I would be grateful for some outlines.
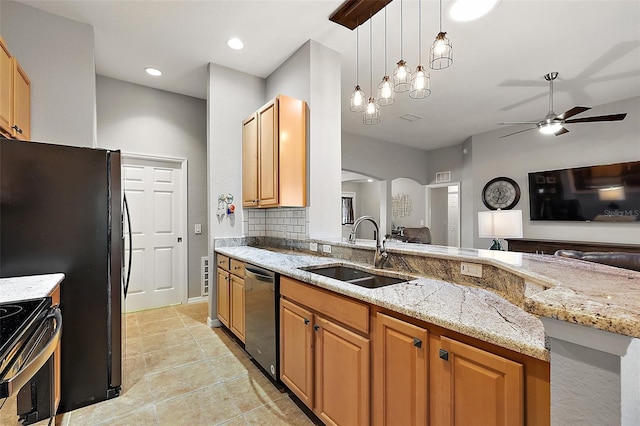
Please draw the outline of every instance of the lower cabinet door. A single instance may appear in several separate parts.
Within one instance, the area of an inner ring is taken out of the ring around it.
[[[352,426],[369,425],[370,395],[370,371],[369,367],[370,347],[369,340],[317,315],[314,322],[316,367],[316,389],[315,412],[324,423],[328,425]]]
[[[428,385],[429,335],[427,330],[417,326],[381,313],[377,313],[376,318],[372,376],[374,381],[372,389],[374,401],[373,406],[373,424],[377,426],[426,426],[428,422]]]
[[[280,378],[285,385],[301,399],[308,407],[313,408],[313,368],[313,330],[312,326],[313,314],[300,306],[285,299],[280,299]]]
[[[229,327],[236,336],[243,342],[245,342],[245,293],[244,280],[232,274],[230,276],[230,323]]]
[[[439,361],[444,363],[445,376],[448,380],[438,390],[450,396],[446,399],[450,402],[449,417],[438,424],[461,426],[516,426],[524,424],[524,365],[445,337],[441,337],[440,342]]]
[[[217,317],[226,327],[230,327],[230,284],[229,273],[217,267],[217,282],[216,280],[217,287],[216,291],[217,297]]]

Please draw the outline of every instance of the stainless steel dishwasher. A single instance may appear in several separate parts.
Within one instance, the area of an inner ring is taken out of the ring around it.
[[[279,361],[278,338],[279,314],[278,306],[279,292],[279,274],[245,263],[245,349],[254,359],[275,381],[279,381]]]

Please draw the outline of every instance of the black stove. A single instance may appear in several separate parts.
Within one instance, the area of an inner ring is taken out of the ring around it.
[[[43,298],[4,303],[0,304],[0,379],[5,376],[16,355],[39,326],[44,318],[48,313],[48,309],[51,305],[51,299],[47,297]]]

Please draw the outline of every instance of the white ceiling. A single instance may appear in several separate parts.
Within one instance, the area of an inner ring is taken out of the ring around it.
[[[410,146],[431,149],[461,143],[471,135],[497,129],[501,121],[526,121],[542,119],[548,110],[548,86],[542,76],[552,70],[560,73],[555,86],[554,109],[557,114],[577,105],[595,106],[640,95],[640,2],[636,0],[566,1],[504,0],[497,9],[481,19],[465,23],[453,22],[444,15],[443,26],[454,46],[454,64],[450,69],[431,72],[432,96],[422,100],[411,100],[406,93],[396,95],[396,104],[381,108],[382,123],[374,126],[363,126],[361,115],[349,111],[349,95],[355,83],[355,33],[327,20],[343,0],[172,1],[20,0],[25,4],[93,26],[95,34],[96,73],[106,76],[204,99],[206,95],[206,64],[212,62],[265,78],[307,40],[312,39],[340,52],[342,56],[342,127],[345,131]],[[417,0],[404,0],[404,58],[413,69],[418,63]],[[400,57],[399,0],[394,0],[387,8],[388,72]],[[383,74],[384,14],[380,13],[373,18],[373,79],[375,88]],[[423,62],[427,64],[428,48],[438,31],[438,1],[423,0]],[[369,23],[360,29],[360,84],[369,96]],[[226,40],[234,35],[245,42],[245,50],[235,51],[226,47]],[[159,79],[148,76],[142,70],[148,66],[159,68],[165,73]],[[408,112],[423,119],[409,122],[398,118]],[[594,123],[580,126],[613,126],[617,123]],[[505,134],[518,129],[505,129]],[[444,0],[445,13],[449,2]],[[578,117],[590,116],[588,111]]]

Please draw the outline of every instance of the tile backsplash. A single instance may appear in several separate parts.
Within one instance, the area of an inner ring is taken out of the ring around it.
[[[308,238],[309,232],[307,208],[273,208],[269,209],[249,209],[245,210],[246,215],[244,216],[243,227],[244,235],[251,237],[272,237],[299,240],[304,240]]]

